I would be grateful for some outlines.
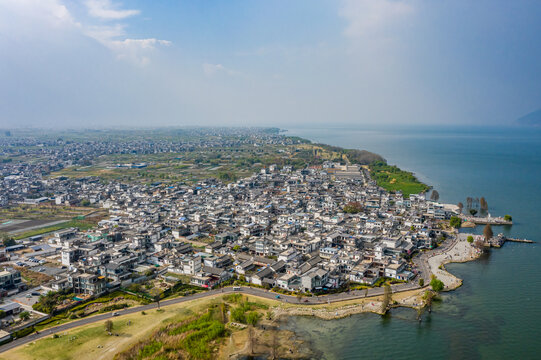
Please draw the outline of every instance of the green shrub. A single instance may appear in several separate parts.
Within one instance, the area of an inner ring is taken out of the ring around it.
[[[258,322],[261,316],[260,314],[254,311],[250,311],[252,312],[247,313],[246,318],[246,323],[250,325],[256,325]]]
[[[123,309],[128,307],[130,306],[126,303],[121,303],[117,304],[113,304],[108,306],[106,306],[99,311],[101,312],[108,312],[110,311]]]
[[[224,296],[224,300],[228,302],[234,303],[238,303],[242,301],[243,297],[242,294],[236,293],[232,293],[234,294],[229,294]]]
[[[450,220],[450,226],[454,227],[452,228],[457,228],[457,229],[461,227],[462,222],[461,218],[460,218],[456,216],[452,216]]]
[[[28,327],[15,332],[11,335],[15,338],[20,338],[25,336],[35,331],[33,325],[32,327]]]
[[[435,277],[434,275],[430,283],[430,285],[434,291],[439,292],[443,290],[444,286],[443,282]]]
[[[155,353],[162,349],[163,344],[160,342],[156,341],[152,341],[151,343],[145,346],[140,350],[137,359],[141,359],[152,356]]]

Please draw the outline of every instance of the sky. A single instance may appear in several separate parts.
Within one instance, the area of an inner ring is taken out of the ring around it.
[[[297,127],[399,125],[505,125],[541,107],[541,1],[533,0],[294,0],[259,1],[249,0],[124,1],[105,0],[0,0],[0,128],[35,127],[131,127],[204,125]]]

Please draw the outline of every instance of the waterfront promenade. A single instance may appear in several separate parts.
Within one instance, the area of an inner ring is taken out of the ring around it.
[[[474,223],[472,224],[480,225],[484,225],[488,224],[493,225],[513,225],[513,221],[511,220],[507,220],[503,217],[478,217],[472,216],[462,215],[460,216],[463,222]]]

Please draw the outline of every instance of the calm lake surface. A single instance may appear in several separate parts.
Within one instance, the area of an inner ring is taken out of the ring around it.
[[[539,244],[508,243],[501,249],[494,249],[479,261],[446,266],[450,271],[464,280],[464,285],[457,290],[443,295],[443,301],[435,305],[431,315],[425,315],[422,324],[415,322],[416,312],[406,309],[393,310],[391,316],[386,318],[371,314],[362,314],[339,320],[327,321],[306,317],[293,317],[285,326],[311,341],[315,349],[326,359],[541,359],[541,252]],[[499,128],[410,128],[360,130],[350,129],[289,129],[286,134],[299,136],[318,142],[350,148],[365,149],[383,155],[389,163],[414,172],[421,180],[438,190],[441,202],[452,203],[465,202],[466,197],[486,197],[492,216],[511,214],[516,224],[509,228],[493,227],[494,231],[541,242],[541,129]],[[481,233],[483,228],[477,227],[476,232]]]

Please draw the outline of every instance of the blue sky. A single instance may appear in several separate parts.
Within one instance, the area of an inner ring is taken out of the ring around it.
[[[80,127],[182,125],[367,126],[386,124],[440,124],[503,125],[541,107],[541,1],[388,0],[222,1],[0,0],[0,127]]]

